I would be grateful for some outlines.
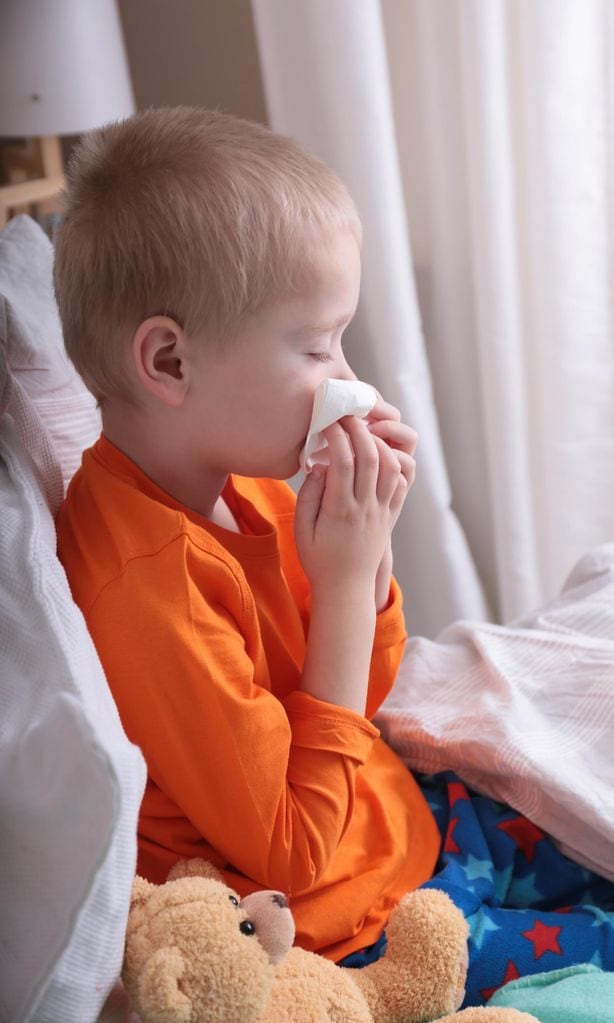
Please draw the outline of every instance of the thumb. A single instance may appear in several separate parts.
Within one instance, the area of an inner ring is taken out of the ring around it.
[[[317,463],[307,475],[298,493],[295,517],[295,531],[297,539],[302,537],[312,539],[320,509],[326,482],[326,468]]]

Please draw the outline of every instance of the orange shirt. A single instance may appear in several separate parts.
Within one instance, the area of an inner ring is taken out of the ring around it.
[[[201,855],[221,867],[230,885],[242,895],[260,886],[289,892],[300,945],[337,959],[376,940],[399,897],[431,876],[440,842],[432,815],[413,778],[369,720],[394,682],[405,640],[400,592],[393,582],[391,605],[377,617],[366,717],[298,691],[309,620],[309,586],[297,557],[293,537],[294,495],[284,482],[231,477],[223,494],[242,531],[240,535],[221,528],[172,499],[103,436],[85,455],[58,516],[59,555],[94,640],[128,737],[142,748],[149,771],[139,822],[139,873],[161,883],[176,859]]]

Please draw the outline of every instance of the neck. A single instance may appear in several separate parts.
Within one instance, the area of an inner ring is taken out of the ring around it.
[[[205,465],[195,457],[182,433],[181,424],[169,416],[165,422],[152,423],[145,410],[123,404],[115,403],[109,407],[105,405],[102,410],[102,425],[105,436],[163,490],[183,505],[214,521],[218,518],[220,496],[229,476]]]

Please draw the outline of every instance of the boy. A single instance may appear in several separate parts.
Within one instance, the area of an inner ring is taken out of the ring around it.
[[[149,770],[139,825],[139,873],[159,883],[177,859],[201,855],[215,863],[241,895],[262,886],[290,893],[299,944],[337,960],[377,940],[397,899],[432,875],[440,841],[432,815],[412,776],[380,739],[370,719],[394,682],[405,639],[399,590],[391,577],[390,535],[413,479],[415,435],[380,398],[366,423],[350,416],[326,430],[330,464],[309,474],[296,501],[284,481],[297,471],[316,389],[324,378],[352,378],[340,341],[359,299],[360,225],[352,202],[337,176],[295,143],[254,124],[217,113],[183,108],[151,110],[91,134],[79,147],[70,170],[66,211],[57,243],[55,281],[68,352],[102,408],[103,435],[84,457],[58,519],[59,552],[105,668],[127,735],[142,748]]]

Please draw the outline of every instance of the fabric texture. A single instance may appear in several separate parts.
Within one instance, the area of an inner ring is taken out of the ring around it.
[[[0,902],[2,906],[0,949],[0,1020],[85,1023],[95,1020],[105,995],[121,969],[125,925],[136,858],[135,825],[145,778],[141,754],[127,742],[83,618],[72,600],[66,579],[56,556],[53,522],[29,457],[5,415],[0,424],[0,500],[2,527],[0,534],[0,701],[2,707],[0,765]]]
[[[290,892],[299,944],[336,958],[375,940],[397,899],[430,875],[440,843],[432,817],[414,780],[368,720],[393,684],[405,639],[400,593],[394,584],[391,604],[377,618],[366,717],[298,691],[309,618],[309,587],[296,554],[293,533],[295,496],[283,482],[232,477],[223,495],[242,532],[229,532],[174,501],[104,437],[86,454],[58,518],[59,552],[98,650],[128,735],[143,749],[150,772],[139,824],[139,871],[156,882],[164,880],[170,866],[180,857],[203,856],[225,871],[227,882],[243,896],[258,886]]]
[[[435,643],[424,639],[410,639],[394,689],[375,720],[386,738],[412,769],[430,773],[448,769],[456,771],[472,788],[514,807],[555,838],[569,857],[614,880],[614,761],[611,754],[614,716],[614,543],[596,549],[579,561],[558,598],[508,627],[462,621],[444,631]]]
[[[59,465],[64,489],[78,467],[82,451],[93,443],[100,431],[100,417],[93,397],[87,390],[65,354],[60,323],[53,293],[52,278],[53,248],[43,230],[30,218],[24,215],[13,218],[0,234],[0,360],[4,361],[5,367],[0,377],[0,407],[6,409],[11,394],[11,414],[16,432],[29,451],[41,449],[41,429],[46,434],[45,481],[58,473],[50,463],[55,460]],[[55,479],[47,495],[54,513],[62,496]]]
[[[355,199],[365,228],[360,306],[346,334],[353,370],[395,404],[419,435],[417,482],[393,536],[396,572],[407,601],[408,632],[432,638],[458,619],[510,621],[555,596],[568,570],[585,551],[614,539],[614,503],[610,494],[614,447],[613,247],[609,238],[614,187],[610,74],[614,29],[610,4],[551,0],[516,0],[512,3],[440,3],[373,0],[280,4],[275,0],[251,0],[270,126],[300,140],[341,175]]]
[[[435,815],[444,842],[434,876],[423,886],[445,891],[464,914],[470,926],[469,963],[464,1006],[487,1003],[499,987],[516,978],[588,962],[608,971],[614,971],[614,884],[576,864],[563,855],[541,829],[509,807],[471,792],[452,772],[422,779],[422,788]],[[543,1022],[540,1012],[510,1000],[511,1005],[531,1011]]]
[[[614,347],[612,343],[614,254],[610,241],[614,173],[610,144],[612,100],[609,78],[614,37],[610,3],[551,0],[456,4],[375,0],[384,13],[405,198],[414,248],[416,279],[455,509],[464,529],[496,619],[506,623],[554,597],[573,564],[588,550],[614,539],[614,507],[610,483],[614,461]],[[455,617],[478,618],[468,607]]]
[[[532,1014],[543,1023],[611,1023],[614,1016],[614,972],[606,972],[591,964],[583,964],[519,979],[507,984],[494,994],[488,1004],[494,1007],[510,1007]]]
[[[0,1020],[4,1023],[93,1023],[121,967],[125,926],[136,857],[135,824],[144,784],[144,764],[138,751],[128,743],[82,616],[73,601],[57,555],[53,513],[62,499],[63,484],[77,458],[78,430],[68,446],[61,443],[62,430],[88,422],[93,403],[64,360],[51,288],[51,253],[48,239],[28,218],[15,218],[0,235],[0,599],[0,903]]]
[[[420,93],[408,91],[401,99],[402,116],[395,124],[389,54],[400,50],[406,54],[412,38],[401,23],[391,38],[386,39],[385,7],[402,22],[417,5],[378,0],[330,3],[280,4],[274,0],[251,0],[270,127],[299,140],[340,175],[355,200],[364,227],[361,294],[358,310],[345,335],[352,368],[359,378],[371,382],[419,434],[418,469],[410,498],[392,536],[395,570],[403,593],[412,596],[405,611],[410,635],[435,636],[446,624],[461,617],[488,618],[489,613],[472,555],[452,501],[416,287],[421,278],[415,274],[408,228],[397,140],[412,109],[407,96],[415,102]],[[455,390],[459,371],[458,349],[447,359]],[[450,161],[442,161],[441,169],[450,189]],[[457,428],[462,444],[472,423]],[[430,282],[430,268],[416,264]],[[422,194],[411,173],[413,191]],[[472,437],[471,452],[479,442]],[[466,300],[466,287],[458,290]]]

